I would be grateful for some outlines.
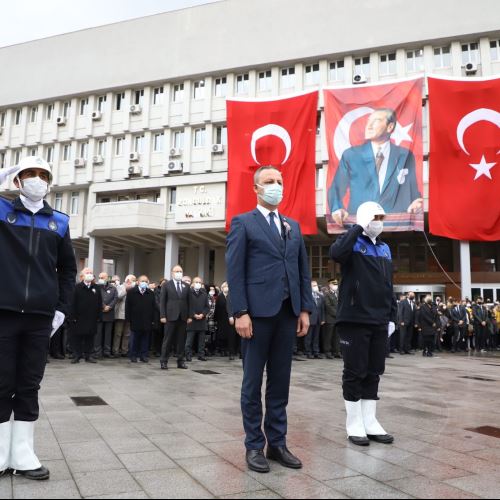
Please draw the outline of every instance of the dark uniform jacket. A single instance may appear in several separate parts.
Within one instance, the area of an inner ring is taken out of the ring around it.
[[[187,321],[188,317],[188,300],[190,288],[189,286],[182,282],[181,283],[182,291],[180,295],[177,290],[177,282],[174,280],[170,280],[162,286],[160,301],[160,314],[161,318],[166,318],[170,322],[176,321],[178,320]]]
[[[325,320],[327,324],[335,324],[336,320],[338,304],[338,295],[334,292],[330,291],[325,293],[324,297],[325,307]]]
[[[419,325],[422,330],[422,335],[425,337],[429,337],[434,336],[437,330],[441,325],[437,309],[433,304],[423,304],[419,310]]]
[[[337,314],[337,323],[346,322],[379,325],[397,321],[397,310],[396,301],[393,294],[392,267],[392,259],[389,247],[378,238],[375,245],[372,240],[362,234],[364,230],[361,226],[355,225],[348,232],[337,239],[330,249],[330,257],[341,264],[342,279],[340,283],[339,294],[339,302]]]
[[[127,294],[125,314],[126,320],[130,322],[130,331],[137,333],[150,333],[153,328],[156,304],[155,303],[155,296],[153,291],[147,288],[142,294],[138,286],[137,286],[130,289]]]
[[[35,215],[26,209],[18,197],[13,203],[0,197],[0,258],[2,273],[2,281],[4,285],[0,289],[0,309],[22,313],[39,314],[52,317],[56,310],[68,314],[74,288],[77,269],[69,231],[69,217],[65,214],[55,211],[44,201],[44,207]]]
[[[115,318],[115,307],[118,301],[118,292],[115,286],[109,285],[101,286],[101,293],[103,302],[103,306],[110,306],[111,310],[105,314],[103,311],[103,322],[114,322]]]
[[[398,307],[398,324],[404,323],[406,327],[407,326],[414,326],[417,324],[416,320],[417,310],[417,306],[414,300],[412,305],[408,299],[403,299],[405,300],[400,301]]]
[[[91,284],[89,288],[85,283],[81,282],[75,288],[70,316],[70,323],[73,335],[94,336],[97,332],[97,322],[102,320],[102,298],[99,285]]]
[[[207,331],[208,325],[207,320],[207,316],[210,310],[208,299],[208,295],[204,289],[203,289],[198,292],[191,288],[189,295],[189,317],[193,321],[187,325],[187,330],[192,331],[203,332]],[[203,314],[204,318],[200,320],[193,319],[195,314]]]

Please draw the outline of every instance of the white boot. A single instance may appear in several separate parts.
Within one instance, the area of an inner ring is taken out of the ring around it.
[[[11,445],[12,423],[10,421],[0,424],[0,476],[10,467],[10,453]]]
[[[345,405],[347,414],[346,429],[349,440],[355,444],[364,446],[369,445],[363,421],[361,401],[355,402],[345,401]]]
[[[389,444],[393,442],[394,438],[385,431],[376,418],[376,413],[377,401],[373,400],[362,400],[361,403],[363,421],[366,432],[370,439],[385,444]]]
[[[10,462],[10,468],[20,471],[33,471],[41,468],[41,464],[36,456],[34,452],[34,428],[35,422],[14,421],[12,427],[12,436]]]

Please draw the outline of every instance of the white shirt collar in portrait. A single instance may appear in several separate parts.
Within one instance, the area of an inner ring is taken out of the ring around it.
[[[258,204],[257,208],[262,214],[265,218],[269,225],[271,223],[271,219],[268,215],[272,212],[271,211],[264,207]],[[277,209],[273,211],[276,215],[274,219],[275,224],[278,229],[280,236],[282,233],[281,222],[278,211]]]
[[[391,145],[390,141],[387,141],[381,145],[376,144],[372,142],[371,143],[375,160],[375,161],[380,148],[384,158],[379,173],[379,187],[381,192],[384,185],[388,167],[388,163],[390,154],[390,145]]]

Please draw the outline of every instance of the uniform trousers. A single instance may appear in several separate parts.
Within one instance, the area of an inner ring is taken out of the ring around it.
[[[184,361],[186,340],[186,332],[187,322],[182,320],[178,320],[176,321],[168,321],[165,327],[165,332],[162,346],[161,359],[161,363],[167,363],[174,345],[176,346],[177,362],[179,365]]]

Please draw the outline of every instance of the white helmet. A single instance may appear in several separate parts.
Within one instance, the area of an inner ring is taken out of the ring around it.
[[[368,201],[360,205],[357,211],[357,223],[365,228],[377,215],[387,215],[381,205],[375,202]]]
[[[48,162],[46,162],[43,158],[36,156],[29,156],[31,157],[26,157],[22,159],[18,165],[19,170],[16,175],[17,177],[22,171],[35,168],[45,170],[49,175],[49,185],[51,184],[53,179],[52,172],[51,168]]]

